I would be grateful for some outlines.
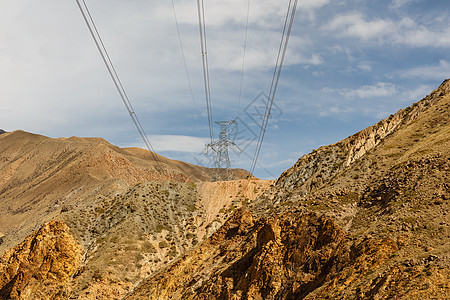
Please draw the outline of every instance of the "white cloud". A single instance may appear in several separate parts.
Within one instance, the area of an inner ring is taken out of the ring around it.
[[[347,106],[332,105],[321,108],[318,114],[320,117],[324,117],[335,116],[343,117],[355,111],[355,108],[351,106]]]
[[[407,89],[405,90],[401,93],[405,101],[412,101],[416,102],[423,98],[432,91],[435,87],[430,85],[427,85],[421,84],[416,87],[412,89]]]
[[[322,90],[329,93],[337,93],[343,96],[348,99],[363,99],[379,97],[384,97],[391,96],[397,93],[397,89],[395,85],[388,83],[380,82],[374,85],[368,85],[360,87],[356,89],[332,89],[326,88]]]
[[[398,9],[409,4],[418,1],[416,0],[393,0],[391,4],[390,3],[389,8],[394,9]]]
[[[450,22],[446,19],[441,20],[440,24],[435,24],[435,26],[418,24],[412,18],[406,17],[397,20],[374,18],[370,19],[360,12],[354,12],[341,14],[332,19],[328,24],[322,27],[323,31],[334,32],[343,37],[357,38],[363,41],[374,41],[381,44],[398,44],[407,45],[411,47],[450,47]]]
[[[211,141],[207,138],[198,137],[179,135],[150,135],[149,138],[154,149],[158,152],[180,152],[201,153],[204,149],[206,144]],[[145,145],[139,140],[134,146],[138,147],[145,148]]]
[[[341,33],[341,35],[352,37],[356,37],[363,40],[367,40],[372,39],[378,37],[387,31],[391,30],[393,23],[392,21],[386,20],[377,19],[370,21],[366,21],[361,13],[354,12],[356,13],[350,13],[338,15],[325,26],[323,28],[329,31],[336,31]]]
[[[365,63],[361,63],[357,66],[358,68],[358,69],[369,72],[372,71],[372,68],[369,64]]]
[[[446,78],[450,78],[450,62],[445,60],[441,60],[438,64],[416,67],[402,72],[401,76],[405,78],[417,77],[418,78],[427,79],[442,80]]]
[[[302,0],[304,1],[299,1],[299,4],[297,10],[300,11],[296,13],[299,15],[304,11],[302,11],[303,9],[306,14],[307,18],[311,21],[315,21],[316,19],[316,14],[319,9],[328,4],[329,4],[330,0]],[[303,15],[298,16],[303,18]]]

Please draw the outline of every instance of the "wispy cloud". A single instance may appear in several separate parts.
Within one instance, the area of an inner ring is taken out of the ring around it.
[[[421,84],[416,87],[411,89],[405,89],[401,94],[405,101],[417,101],[421,99],[431,92],[435,87],[436,86],[428,85]]]
[[[332,89],[328,88],[322,89],[326,92],[333,93],[337,93],[343,96],[348,99],[362,99],[378,97],[386,97],[391,96],[397,93],[397,89],[395,85],[390,83],[380,82],[374,85],[368,85],[353,89],[343,88],[345,89]]]
[[[177,135],[152,135],[148,138],[151,140],[153,147],[159,151],[164,152],[174,151],[177,152],[185,152],[200,153],[204,150],[205,146],[210,140],[207,138],[189,136]],[[139,145],[142,146],[140,142]]]
[[[417,2],[417,0],[393,0],[391,4],[390,3],[389,8],[394,9],[398,9],[404,6],[414,2]]]
[[[429,79],[442,80],[446,78],[450,78],[450,62],[444,60],[440,60],[438,64],[422,66],[413,68],[402,72],[401,76],[405,78],[417,77],[418,78]]]
[[[376,19],[372,20],[366,20],[362,14],[358,12],[352,12],[354,13],[349,13],[338,15],[322,28],[328,31],[332,31],[339,32],[340,35],[359,38],[363,40],[369,40],[375,38],[379,38],[388,31],[390,31],[393,24],[393,22],[389,20]]]
[[[450,46],[450,24],[449,20],[443,20],[434,27],[421,25],[409,17],[404,17],[398,20],[377,18],[370,18],[360,12],[342,13],[333,18],[329,23],[322,27],[322,30],[337,33],[339,36],[357,38],[363,41],[374,41],[381,44],[398,44],[407,45],[413,47],[446,47]]]

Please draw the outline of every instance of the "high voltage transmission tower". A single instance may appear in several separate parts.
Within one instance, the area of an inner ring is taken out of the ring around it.
[[[228,150],[230,146],[235,146],[238,150],[239,148],[234,142],[232,137],[237,134],[237,123],[235,119],[230,121],[222,121],[214,122],[220,126],[220,131],[218,140],[206,145],[207,149],[211,149],[213,151],[213,155],[215,171],[213,177],[213,181],[224,180],[232,180],[234,177],[232,173]]]

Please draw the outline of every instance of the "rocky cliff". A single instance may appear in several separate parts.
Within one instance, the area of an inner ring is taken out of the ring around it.
[[[65,285],[71,278],[78,269],[81,263],[84,250],[74,236],[70,229],[62,222],[55,221],[45,224],[37,231],[28,237],[21,243],[8,251],[4,255],[0,257],[0,295],[1,299],[54,299],[59,297],[58,295],[64,294],[66,289]]]

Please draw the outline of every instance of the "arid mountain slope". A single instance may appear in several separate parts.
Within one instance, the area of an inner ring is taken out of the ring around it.
[[[153,181],[188,182],[209,181],[213,172],[206,168],[168,159],[137,148],[119,148],[100,138],[67,138],[53,139],[21,131],[0,134],[0,234],[5,235],[0,246],[0,253],[15,245],[44,222],[56,216],[63,210],[85,203],[87,198],[106,197],[124,192],[130,187],[140,182]],[[238,175],[244,178],[249,174],[242,170],[238,170]]]
[[[76,206],[68,206],[56,217],[58,224],[67,224],[72,237],[83,249],[82,262],[77,264],[78,268],[68,280],[60,280],[59,285],[52,285],[44,292],[50,295],[40,299],[119,299],[132,290],[139,282],[163,268],[210,236],[236,208],[245,205],[263,192],[273,182],[256,180],[238,180],[240,181],[183,183],[169,182],[148,182],[137,184],[119,195],[91,197]],[[10,290],[9,286],[21,287],[26,290],[33,288],[42,289],[31,284],[27,278],[39,276],[37,269],[28,269],[27,277],[14,277],[18,271],[0,283],[0,289],[4,288],[6,296],[18,299],[34,299],[31,294],[23,293],[17,288]],[[30,256],[36,255],[36,249],[29,243],[22,243],[20,247],[13,248],[0,259],[0,269],[16,270],[16,266],[10,257],[16,257],[18,252],[28,253],[23,260],[27,264]],[[59,248],[51,248],[46,256],[59,256]],[[32,240],[50,225],[45,225],[26,240]],[[51,235],[48,239],[57,239],[60,237]]]
[[[249,211],[238,211],[214,234],[199,247],[156,275],[145,280],[129,295],[129,299],[379,299],[447,299],[450,294],[450,209],[450,81],[446,80],[438,89],[424,99],[369,128],[333,145],[323,147],[299,159],[295,166],[285,172],[271,189],[252,203]]]
[[[295,190],[299,193],[307,193],[317,190],[338,174],[364,156],[377,148],[381,151],[380,155],[386,152],[385,157],[377,157],[377,160],[382,159],[386,161],[379,164],[392,164],[400,155],[394,153],[408,152],[402,153],[403,159],[409,158],[413,153],[418,151],[420,147],[433,148],[432,145],[427,144],[422,140],[437,131],[445,135],[446,131],[444,127],[448,125],[448,116],[450,112],[447,101],[443,100],[450,94],[450,80],[445,80],[441,86],[425,98],[409,107],[401,110],[376,124],[361,131],[337,143],[322,147],[300,158],[294,166],[284,172],[276,182],[276,190],[279,195],[281,191],[284,196]],[[437,140],[441,145],[446,142],[446,137],[441,138],[437,136]],[[391,145],[381,146],[388,141]]]

